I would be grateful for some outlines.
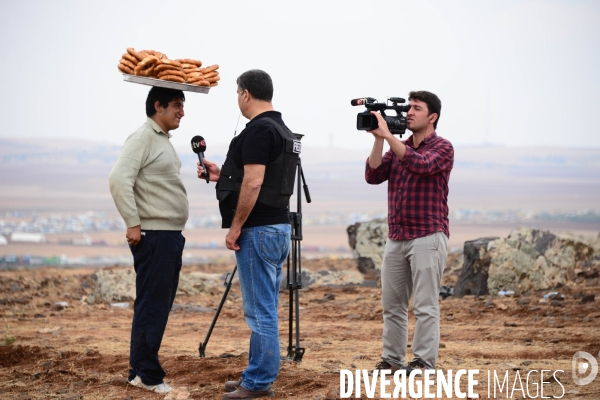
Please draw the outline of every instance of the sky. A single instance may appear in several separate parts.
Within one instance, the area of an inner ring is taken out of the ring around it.
[[[383,101],[392,96],[407,97],[410,90],[427,90],[438,94],[443,104],[437,132],[457,146],[499,145],[504,146],[600,147],[600,133],[595,120],[600,102],[600,2],[595,0],[450,1],[404,0],[370,2],[362,1],[205,1],[107,0],[90,2],[81,0],[26,1],[0,0],[0,82],[2,89],[0,108],[5,112],[0,138],[28,138],[37,139],[68,138],[121,143],[145,121],[145,98],[150,87],[124,82],[116,64],[128,47],[159,50],[172,58],[196,58],[207,64],[220,64],[221,82],[207,94],[186,92],[185,116],[172,138],[174,146],[187,146],[194,135],[204,136],[209,154],[211,145],[224,145],[249,122],[238,113],[235,78],[248,69],[259,68],[271,74],[275,88],[273,104],[293,131],[304,134],[304,146],[371,149],[372,135],[356,129],[356,114],[363,109],[350,106],[350,99],[368,96]]]

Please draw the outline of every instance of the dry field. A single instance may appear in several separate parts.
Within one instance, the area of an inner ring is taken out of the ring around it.
[[[0,347],[0,399],[158,399],[163,397],[126,384],[129,339],[132,308],[113,308],[110,304],[86,305],[79,300],[94,287],[90,269],[43,269],[0,272],[0,337],[5,345]],[[444,370],[479,369],[477,393],[487,399],[488,371],[496,371],[502,380],[508,370],[511,391],[515,384],[518,391],[500,395],[498,388],[497,398],[524,398],[518,383],[525,389],[527,372],[535,370],[565,371],[556,373],[559,383],[550,377],[544,387],[544,397],[554,396],[566,399],[600,399],[600,377],[587,386],[575,386],[571,374],[572,357],[579,350],[596,355],[600,349],[600,314],[598,310],[599,286],[559,288],[566,298],[563,304],[552,304],[542,299],[544,293],[534,293],[516,298],[485,297],[441,300],[441,347],[438,367]],[[339,398],[340,370],[370,369],[378,362],[381,349],[382,318],[379,287],[308,287],[300,291],[300,344],[306,351],[301,363],[283,361],[279,377],[273,386],[277,398],[316,400]],[[203,341],[215,311],[201,311],[200,307],[215,309],[222,297],[222,287],[210,294],[177,296],[159,355],[167,372],[166,381],[176,389],[166,399],[221,399],[223,382],[238,377],[247,362],[249,331],[243,319],[239,288],[236,284],[230,292],[207,347],[206,358],[198,357],[198,344]],[[287,354],[289,326],[289,291],[283,291],[280,297],[281,354]],[[303,267],[315,270],[339,270],[355,268],[353,260],[303,260]],[[210,272],[224,272],[232,270],[231,264],[208,264],[184,268],[184,272],[199,270]],[[531,373],[528,388],[532,398],[540,382],[539,375]],[[581,294],[596,294],[596,301],[582,303]],[[412,338],[414,319],[411,311],[409,332]],[[65,308],[55,305],[59,301],[69,303]]]

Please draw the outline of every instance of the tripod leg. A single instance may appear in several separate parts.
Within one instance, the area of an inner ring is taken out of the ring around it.
[[[301,361],[304,354],[305,349],[300,346],[300,317],[299,290],[302,286],[301,279],[301,254],[300,245],[297,241],[297,250],[296,252],[297,258],[293,261],[297,261],[297,264],[294,262],[294,272],[296,276],[295,285],[295,296],[296,318],[296,343],[294,355],[293,360],[297,362]]]
[[[293,354],[294,350],[293,343],[293,324],[294,304],[293,281],[294,283],[295,278],[291,275],[292,271],[290,268],[290,255],[288,255],[287,266],[288,273],[288,277],[289,301],[289,343],[287,356],[291,361],[293,358]],[[290,254],[293,256],[294,251],[292,247],[292,251]]]
[[[220,302],[210,326],[204,341],[199,343],[199,356],[204,359],[205,355],[205,350],[213,329],[215,325],[223,305],[225,301],[231,287],[233,279],[237,269],[237,264],[232,273],[228,273],[225,278],[224,285],[226,288],[224,292]]]

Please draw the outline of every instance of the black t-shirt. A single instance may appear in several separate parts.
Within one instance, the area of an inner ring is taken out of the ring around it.
[[[275,160],[281,153],[284,141],[272,123],[262,118],[268,117],[280,124],[285,126],[280,112],[268,111],[258,115],[249,122],[244,130],[230,143],[227,158],[231,157],[236,166],[242,169],[245,164],[256,164],[267,165]],[[278,224],[283,223],[290,223],[288,207],[272,207],[257,202],[245,222],[243,228]],[[222,221],[222,228],[230,228],[237,205],[239,193],[226,197],[219,205]]]

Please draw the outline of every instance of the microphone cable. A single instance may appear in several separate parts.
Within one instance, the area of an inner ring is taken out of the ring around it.
[[[237,134],[237,128],[239,124],[239,120],[241,116],[242,112],[241,114],[241,110],[239,115],[238,118],[234,132],[234,138]]]

